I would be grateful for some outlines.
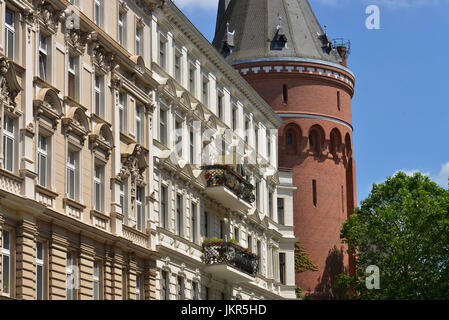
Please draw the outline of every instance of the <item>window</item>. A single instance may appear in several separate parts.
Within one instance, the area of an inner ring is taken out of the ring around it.
[[[267,157],[270,161],[271,157],[271,138],[269,134],[268,133],[266,138],[267,140]]]
[[[1,264],[2,276],[1,280],[2,290],[2,294],[7,296],[11,296],[12,273],[11,266],[11,236],[10,232],[6,230],[2,230],[2,242],[1,259],[2,257]]]
[[[204,292],[203,290],[204,294],[204,300],[208,300],[210,299],[209,288],[206,286],[204,286]]]
[[[218,116],[218,117],[222,122],[223,120],[223,95],[220,93],[219,93],[217,98],[218,112],[217,110]]]
[[[190,163],[193,164],[194,164],[194,155],[195,157],[194,150],[194,133],[192,128],[190,129],[189,138],[189,143]]]
[[[96,260],[94,261],[93,276],[93,299],[96,300],[100,300],[101,298],[101,288],[100,275],[101,277],[100,262]]]
[[[137,26],[136,29],[136,36],[135,45],[136,55],[142,56],[143,54],[143,28]]]
[[[260,183],[258,182],[256,182],[256,207],[259,211],[260,209]]]
[[[279,253],[279,263],[280,279],[280,283],[284,285],[286,284],[286,264],[285,253]]]
[[[3,137],[3,165],[4,169],[14,173],[15,167],[15,140],[16,130],[15,125],[16,127],[15,121],[11,118],[5,114],[4,118]]]
[[[220,220],[220,239],[224,239],[225,238],[224,229],[225,229],[224,222],[223,220]]]
[[[183,300],[184,298],[184,280],[183,278],[178,276],[177,281],[177,288],[178,290],[177,295],[177,299],[179,300]]]
[[[160,66],[164,69],[166,68],[166,44],[165,40],[160,39],[159,50],[159,62]]]
[[[342,206],[342,211],[344,214],[345,209],[344,211],[344,188],[342,184],[341,188],[341,192]]]
[[[94,89],[94,112],[99,116],[105,117],[104,116],[104,110],[103,105],[104,101],[103,96],[103,89],[104,77],[96,75],[95,74]]]
[[[7,8],[6,7],[5,22],[5,52],[6,56],[12,60],[14,60],[15,56],[15,38],[16,30],[15,13],[11,10]]]
[[[237,126],[237,109],[234,107],[232,110],[232,129],[235,130],[236,130]]]
[[[269,192],[268,202],[269,216],[272,220],[273,218],[273,193],[271,192]]]
[[[38,137],[38,182],[40,186],[47,187],[48,182],[47,180],[49,168],[48,159],[48,139],[47,137],[42,135],[43,134],[39,134]]]
[[[128,211],[127,192],[127,181],[124,181],[120,183],[120,204],[122,209],[122,213],[126,218],[128,215]]]
[[[161,300],[169,300],[168,291],[168,275],[166,271],[162,271],[161,278]]]
[[[77,278],[76,280],[77,275],[75,271],[75,263],[73,254],[71,252],[67,252],[66,259],[66,299],[69,300],[73,300],[76,298],[75,295],[75,289],[77,282]]]
[[[182,157],[182,122],[181,122],[177,120],[175,122],[175,138],[176,136],[175,143],[175,149],[178,156],[178,157]]]
[[[209,235],[208,228],[209,230],[208,225],[208,212],[205,211],[204,214],[204,236],[207,238]]]
[[[37,242],[36,245],[36,300],[43,300],[45,297],[45,253],[44,246],[42,242]]]
[[[118,25],[118,41],[120,45],[125,46],[126,34],[126,12],[119,12]]]
[[[41,33],[39,36],[39,74],[40,78],[46,81],[48,73],[47,69],[48,59],[48,41],[50,39]]]
[[[165,145],[167,144],[167,111],[161,108],[160,111],[160,118],[159,116],[160,124],[160,133],[159,131],[160,137],[160,142]]]
[[[255,145],[256,153],[259,153],[259,130],[257,126],[255,128]]]
[[[137,274],[136,277],[136,300],[142,300],[141,290],[142,286],[142,276],[139,274]]]
[[[167,188],[163,186],[161,188],[161,195],[160,214],[160,221],[161,227],[166,228],[167,220],[167,214],[168,210],[167,205],[168,205],[167,192]]]
[[[198,286],[197,282],[192,282],[192,300],[198,300]]]
[[[182,230],[183,212],[183,200],[182,196],[178,194],[176,197],[176,221],[176,231],[177,235],[182,236],[183,234]]]
[[[189,90],[194,96],[195,94],[195,68],[192,63],[190,63],[189,68]]]
[[[126,268],[125,268],[123,269],[122,270],[122,300],[127,300],[128,298],[128,273]]]
[[[203,75],[202,93],[202,101],[204,105],[207,105],[208,103],[208,90],[209,82],[206,76]]]
[[[175,55],[175,66],[174,64],[175,70],[175,79],[179,82],[181,82],[181,55],[177,52]]]
[[[261,242],[259,241],[257,241],[257,252],[258,262],[259,270],[261,270],[261,263],[262,259],[261,254],[262,253],[261,250],[262,250],[261,246]]]
[[[77,73],[78,65],[78,58],[72,57],[74,56],[69,56],[68,75],[68,96],[75,100],[78,100],[78,91],[77,85],[78,78],[77,80],[78,71]]]
[[[103,0],[94,0],[94,23],[98,25],[98,26],[102,26],[103,18]]]
[[[341,102],[340,91],[337,91],[337,105],[339,112],[341,109]]]
[[[192,203],[191,214],[191,241],[195,243],[197,239],[196,232],[197,234],[197,223],[196,219],[197,211],[197,205],[194,203]]]
[[[141,231],[143,231],[144,226],[145,222],[144,205],[143,201],[144,195],[144,189],[140,187],[137,187],[136,192],[136,211],[137,229]]]
[[[143,142],[143,116],[142,107],[141,107],[136,104],[136,139],[137,143],[142,144]]]
[[[238,244],[239,242],[239,236],[240,232],[238,228],[236,227],[234,230],[234,241],[235,239]]]
[[[288,90],[287,85],[284,84],[283,87],[283,103],[286,104],[288,103]]]
[[[282,225],[284,225],[285,221],[284,220],[284,199],[282,198],[278,198],[277,201],[278,219],[278,223]]]
[[[248,145],[249,141],[249,138],[250,132],[249,128],[250,124],[249,119],[246,118],[245,121],[245,141]]]
[[[316,180],[312,180],[312,184],[313,198],[313,204],[316,208],[317,204],[317,184]]]
[[[249,234],[247,240],[248,244],[248,248],[252,253],[253,248],[252,247],[252,238]]]
[[[75,200],[77,196],[77,190],[76,185],[77,187],[77,176],[78,172],[77,168],[78,164],[77,157],[77,153],[71,150],[68,150],[67,161],[67,195],[70,199]]]
[[[119,95],[119,101],[118,105],[119,109],[119,120],[120,132],[125,133],[126,127],[126,115],[125,108],[126,110],[125,99],[125,94],[120,92]]]
[[[95,164],[94,171],[94,209],[99,212],[103,211],[104,193],[104,167],[99,166]]]

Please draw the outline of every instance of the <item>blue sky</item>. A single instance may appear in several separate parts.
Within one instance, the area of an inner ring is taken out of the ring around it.
[[[448,55],[449,41],[447,34],[449,27],[449,0],[309,0],[321,25],[327,24],[327,30],[331,38],[345,37],[351,40],[352,45],[349,66],[356,76],[356,93],[353,100],[354,148],[356,162],[358,201],[362,200],[369,195],[373,183],[378,183],[400,170],[410,173],[420,171],[444,187],[448,186],[449,166],[448,129],[449,115],[449,82],[446,76],[449,65]],[[211,41],[215,27],[216,11],[218,0],[175,0],[175,2],[198,29]],[[380,9],[380,30],[368,30],[365,26],[365,21],[368,16],[365,12],[367,5],[376,4]]]

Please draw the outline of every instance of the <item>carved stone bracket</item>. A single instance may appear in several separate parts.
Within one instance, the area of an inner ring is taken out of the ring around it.
[[[64,11],[56,9],[48,2],[44,0],[37,0],[36,3],[37,12],[36,13],[36,18],[45,29],[50,32],[54,34],[57,32],[58,26],[60,22],[64,16]]]
[[[119,174],[119,179],[123,180],[129,177],[131,178],[131,197],[133,200],[136,196],[136,188],[139,186],[144,186],[146,185],[143,173],[148,166],[147,161],[145,156],[146,152],[141,146],[137,144],[133,144],[128,147],[130,151],[122,154],[122,167]]]
[[[19,92],[23,90],[18,82],[14,67],[9,61],[6,57],[0,57],[0,100],[2,105],[11,113],[15,113],[17,105],[16,104],[15,99],[19,93]]]

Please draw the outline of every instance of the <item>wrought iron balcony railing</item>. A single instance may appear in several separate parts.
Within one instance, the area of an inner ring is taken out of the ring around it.
[[[259,270],[259,257],[236,244],[232,242],[217,241],[213,242],[203,243],[203,262],[210,265],[217,264],[228,264],[254,277]]]
[[[254,186],[247,181],[238,173],[231,167],[226,165],[214,165],[212,166],[203,166],[202,168],[204,171],[204,176],[207,182],[207,186],[210,187],[224,186],[230,190],[240,199],[250,204],[252,204],[255,200],[255,195],[253,194]]]

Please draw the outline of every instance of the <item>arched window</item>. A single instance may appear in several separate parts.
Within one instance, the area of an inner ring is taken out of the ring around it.
[[[301,140],[301,136],[302,136],[300,128],[295,124],[289,124],[285,129],[284,133],[285,145],[285,149],[288,155],[289,154],[296,154],[298,151],[299,145]]]
[[[323,130],[320,126],[316,125],[310,129],[309,134],[309,147],[311,152],[315,154],[319,154],[321,151],[322,147],[324,143],[324,132]]]
[[[288,132],[287,135],[287,145],[292,145],[293,143],[293,134],[290,132]]]
[[[340,150],[341,140],[341,135],[338,129],[337,130],[336,128],[332,130],[330,136],[330,145],[329,150],[330,152],[334,157],[337,156],[337,152]]]

